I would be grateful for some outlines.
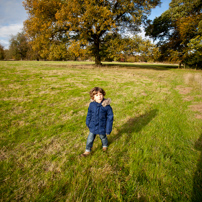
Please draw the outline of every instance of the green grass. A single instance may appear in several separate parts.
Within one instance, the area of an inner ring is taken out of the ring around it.
[[[202,86],[199,80],[194,79],[196,74],[202,76],[202,71],[184,70],[177,69],[175,65],[151,64],[107,63],[101,68],[97,68],[90,62],[8,62],[0,62],[0,172],[0,201],[85,201],[89,202],[102,201],[186,201],[202,201],[202,123],[200,107],[202,103]],[[109,148],[107,153],[102,152],[99,137],[95,139],[92,154],[87,158],[82,158],[78,155],[84,152],[88,131],[85,120],[90,99],[88,92],[95,86],[103,87],[112,101],[111,105],[114,112],[114,121],[113,130],[109,137]],[[192,111],[192,105],[198,106],[199,111]],[[192,79],[188,82],[187,75]]]

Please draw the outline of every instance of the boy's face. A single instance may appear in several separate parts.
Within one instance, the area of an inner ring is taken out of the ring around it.
[[[98,92],[98,93],[94,95],[94,99],[97,103],[101,103],[104,97],[102,93]]]

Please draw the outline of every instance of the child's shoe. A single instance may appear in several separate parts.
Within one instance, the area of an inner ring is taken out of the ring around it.
[[[86,157],[90,155],[90,152],[86,152],[88,151],[84,152],[85,153],[81,154],[81,157]]]
[[[107,147],[103,147],[103,151],[106,152],[107,151]]]

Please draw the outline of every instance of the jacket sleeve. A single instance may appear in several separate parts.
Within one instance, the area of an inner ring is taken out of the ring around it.
[[[110,134],[112,130],[113,120],[113,111],[110,105],[109,104],[107,114],[106,129],[106,134]]]
[[[88,108],[88,111],[86,119],[86,124],[89,129],[89,127],[90,121],[92,116],[91,105],[91,103]]]

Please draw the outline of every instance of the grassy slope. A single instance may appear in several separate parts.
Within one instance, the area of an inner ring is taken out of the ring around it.
[[[185,85],[184,78],[185,74],[195,74],[195,71],[169,69],[163,65],[143,65],[139,64],[133,65],[107,64],[102,68],[96,68],[90,63],[42,62],[0,62],[0,124],[1,152],[0,177],[1,183],[0,188],[2,201],[18,200],[23,201],[198,201],[202,200],[201,190],[202,138],[201,120],[195,118],[194,112],[190,110],[189,105],[201,101],[201,89],[194,83]],[[109,151],[104,155],[101,149],[101,143],[98,136],[95,141],[92,154],[89,158],[82,159],[78,156],[84,151],[88,130],[85,125],[85,119],[89,102],[89,90],[96,85],[104,88],[111,99],[115,117],[113,131],[109,138]],[[178,85],[193,88],[188,94],[179,94]],[[183,96],[193,96],[192,101],[184,101]]]

